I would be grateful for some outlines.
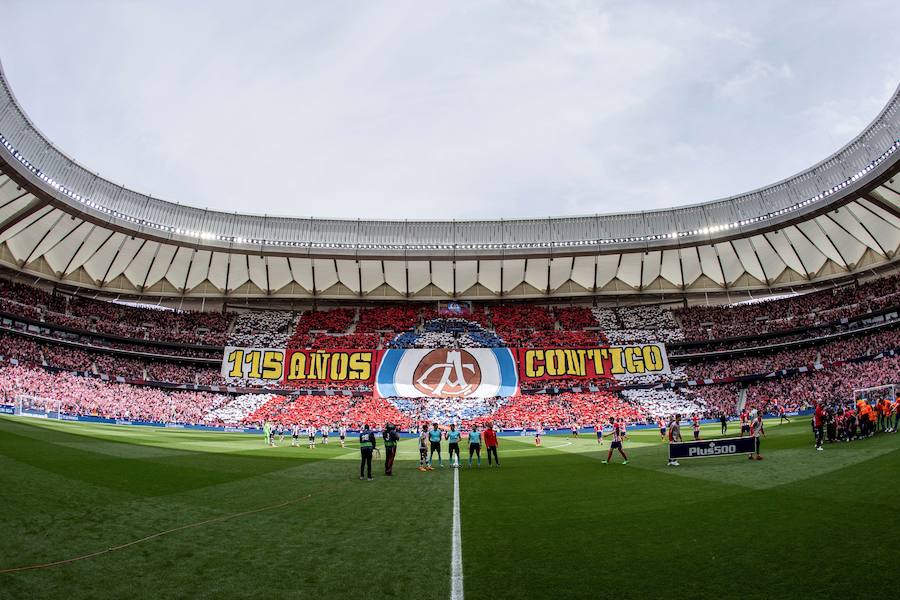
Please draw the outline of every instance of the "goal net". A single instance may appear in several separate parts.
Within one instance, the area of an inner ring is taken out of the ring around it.
[[[886,385],[856,389],[853,392],[853,401],[855,405],[858,400],[863,400],[870,404],[887,399],[893,402],[897,397],[897,393],[900,392],[900,383],[896,383]]]
[[[61,407],[61,401],[50,399],[35,396],[19,395],[14,398],[15,415],[54,419],[60,419]]]

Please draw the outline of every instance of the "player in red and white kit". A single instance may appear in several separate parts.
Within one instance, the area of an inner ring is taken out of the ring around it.
[[[679,443],[683,441],[680,431],[680,427],[681,415],[677,413],[669,424],[669,433],[668,435],[669,443]],[[679,466],[678,460],[673,459],[669,459],[667,465],[670,466]]]
[[[815,406],[813,420],[815,439],[815,448],[818,452],[823,450],[822,444],[824,436],[826,413],[823,401],[818,401]]]
[[[786,408],[782,405],[780,406],[779,407],[779,414],[780,416],[779,425],[783,424],[784,421],[791,422],[787,415]]]
[[[666,440],[666,429],[667,429],[665,420],[661,416],[657,420],[657,425],[659,429],[661,440],[664,441]]]
[[[741,430],[740,437],[743,437],[745,433],[750,434],[749,415],[745,408],[744,410],[741,411],[740,416]]]
[[[695,441],[700,439],[700,416],[695,412],[692,416],[692,422],[693,436]]]
[[[609,422],[613,429],[612,434],[612,440],[607,459],[602,461],[602,464],[607,464],[611,458],[613,451],[617,449],[623,458],[623,465],[628,463],[628,459],[623,449],[622,444],[625,437],[624,427],[620,423],[616,422],[614,418],[610,417]]]
[[[760,448],[761,436],[765,435],[762,412],[760,411],[755,411],[754,416],[751,422],[751,431],[750,435],[755,438],[755,460],[762,460],[763,458],[760,453]],[[754,455],[751,453],[748,457],[750,460],[754,459]]]

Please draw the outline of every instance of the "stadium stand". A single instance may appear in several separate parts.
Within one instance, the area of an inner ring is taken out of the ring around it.
[[[205,415],[215,408],[228,402],[228,396],[201,392],[173,391],[169,392],[149,387],[107,382],[97,378],[79,376],[64,372],[54,374],[42,370],[17,366],[6,366],[0,370],[0,393],[8,398],[23,395],[59,401],[64,412],[75,415],[90,415],[118,419],[194,424],[203,423]]]
[[[414,328],[418,321],[418,310],[410,307],[390,306],[389,307],[364,309],[360,311],[359,319],[354,330],[359,333],[372,333],[380,331],[389,331],[393,332],[404,331]]]
[[[836,321],[890,307],[900,305],[900,276],[893,275],[857,285],[849,285],[838,288],[754,303],[719,306],[695,306],[676,311],[687,339],[696,340],[724,338],[757,334]]]
[[[678,411],[709,416],[734,413],[743,385],[749,407],[764,408],[775,402],[797,409],[823,394],[847,393],[847,386],[864,387],[890,380],[890,360],[847,363],[900,349],[900,330],[893,325],[900,281],[894,276],[864,284],[754,304],[670,309],[664,306],[556,307],[528,304],[474,307],[462,317],[440,316],[436,308],[393,305],[360,309],[346,307],[298,313],[274,310],[233,313],[190,313],[131,306],[48,292],[28,285],[0,280],[0,312],[7,314],[0,330],[0,356],[11,369],[16,362],[61,371],[83,372],[108,379],[185,385],[254,387],[261,384],[240,380],[222,380],[217,365],[222,350],[201,345],[211,341],[237,346],[338,349],[592,346],[600,344],[660,341],[668,344],[673,373],[667,376],[635,375],[618,379],[612,389],[607,381],[561,380],[524,386],[522,396],[506,400],[448,400],[374,399],[368,386],[355,383],[327,386],[332,391],[350,390],[354,396],[251,394],[222,396],[221,407],[234,405],[229,411],[201,416],[219,423],[255,422],[264,411],[317,424],[369,420],[408,423],[419,419],[483,424],[494,417],[503,427],[584,425],[613,416],[640,423]],[[687,382],[727,381],[781,373],[769,380],[684,387]],[[815,365],[819,370],[799,375],[786,371]],[[718,341],[709,336],[744,335],[747,339]],[[118,384],[87,377],[90,387]],[[209,360],[197,364],[183,360],[191,356]],[[859,378],[848,384],[838,373]]]
[[[297,317],[294,313],[283,311],[248,311],[240,314],[235,318],[228,334],[228,345],[235,346],[262,347],[278,348],[287,346],[288,341],[296,328]]]
[[[490,422],[503,428],[538,428],[566,428],[574,424],[581,426],[592,426],[599,423],[606,423],[609,417],[621,418],[630,423],[642,422],[645,417],[638,407],[616,395],[608,392],[588,393],[578,393],[568,392],[556,395],[522,395],[510,398],[507,402],[501,403],[494,414],[474,418],[471,422],[481,425],[485,425]]]

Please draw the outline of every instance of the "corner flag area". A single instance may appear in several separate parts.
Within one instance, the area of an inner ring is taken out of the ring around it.
[[[467,467],[465,450],[461,467],[419,471],[416,439],[401,440],[392,478],[383,476],[383,457],[375,459],[373,481],[358,479],[358,445],[267,446],[260,436],[1,417],[0,424],[0,596],[38,598],[200,598],[225,589],[241,597],[358,598],[644,598],[666,596],[692,598],[892,597],[896,592],[896,550],[900,532],[900,435],[885,433],[851,443],[828,444],[822,452],[815,451],[809,419],[798,418],[787,424],[767,421],[761,462],[740,454],[685,462],[667,468],[667,448],[656,429],[630,431],[626,440],[627,466],[616,456],[604,465],[610,441],[550,434],[536,448],[532,437],[500,437],[500,467]],[[718,424],[703,427],[702,438],[716,437]]]

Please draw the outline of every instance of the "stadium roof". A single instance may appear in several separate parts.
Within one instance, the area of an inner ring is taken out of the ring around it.
[[[900,87],[872,123],[842,149],[807,170],[766,187],[716,201],[671,209],[599,215],[476,221],[387,221],[301,218],[240,214],[201,209],[153,198],[101,178],[62,153],[38,131],[17,102],[0,67],[0,264],[47,280],[115,293],[207,297],[271,297],[352,299],[545,297],[602,294],[763,290],[814,283],[896,263],[900,246],[900,184],[892,181],[900,165]],[[302,190],[285,190],[286,194],[302,195]]]

